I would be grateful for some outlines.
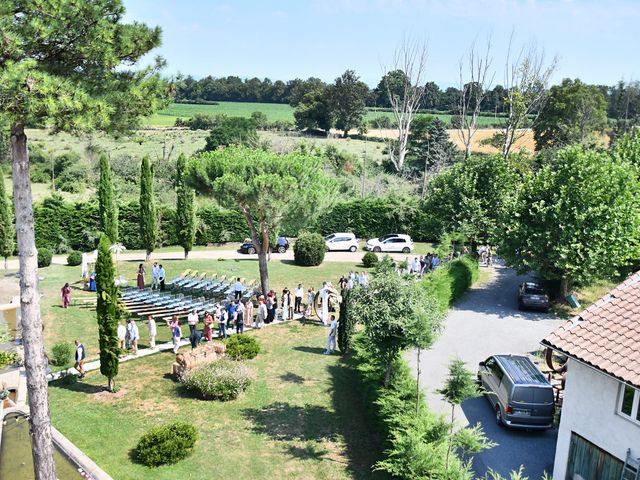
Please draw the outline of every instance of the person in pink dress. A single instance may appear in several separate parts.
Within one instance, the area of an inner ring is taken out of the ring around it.
[[[137,288],[140,289],[144,289],[145,287],[145,281],[144,277],[145,271],[144,266],[143,264],[139,264],[139,268],[137,274]]]
[[[245,316],[244,322],[247,327],[253,327],[254,308],[253,299],[254,298],[249,298],[246,303],[245,306],[245,312],[244,316]]]
[[[69,307],[70,303],[70,296],[71,290],[69,284],[70,283],[65,283],[61,290],[62,302],[62,307],[66,309],[67,308]]]
[[[203,335],[207,342],[208,341],[212,341],[213,337],[213,332],[212,328],[213,322],[213,317],[210,312],[206,311],[204,317],[204,324]]]

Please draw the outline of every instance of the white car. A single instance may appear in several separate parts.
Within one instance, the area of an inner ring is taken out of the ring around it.
[[[352,233],[333,233],[325,237],[325,242],[328,251],[337,251],[341,250],[354,252],[358,250],[359,245],[354,234]]]
[[[414,248],[412,240],[410,236],[401,234],[389,234],[378,238],[368,240],[366,246],[367,250],[375,252],[395,252],[410,253]]]

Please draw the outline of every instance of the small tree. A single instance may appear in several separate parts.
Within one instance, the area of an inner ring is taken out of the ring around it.
[[[146,247],[146,260],[149,261],[150,255],[154,251],[157,238],[157,231],[156,212],[154,196],[153,177],[153,167],[148,157],[144,157],[141,166],[140,189],[140,210],[139,223],[141,242]]]
[[[8,257],[12,255],[15,247],[15,230],[14,228],[10,201],[5,188],[3,169],[0,166],[0,254],[4,259],[4,266],[5,270],[8,269]]]
[[[96,272],[97,302],[96,310],[98,326],[100,357],[100,371],[108,380],[108,389],[113,392],[114,386],[114,378],[118,375],[119,363],[119,342],[117,334],[117,326],[121,313],[118,303],[118,289],[114,283],[115,272],[111,255],[109,238],[104,233],[101,237],[98,249],[98,256],[95,268]]]
[[[346,355],[349,351],[351,342],[351,338],[355,329],[356,322],[350,310],[351,293],[351,289],[346,289],[341,293],[342,301],[340,305],[340,310],[338,326],[338,345],[343,355]]]
[[[234,145],[254,147],[258,145],[258,137],[255,122],[251,119],[240,117],[221,117],[217,125],[212,128],[210,133],[206,140],[205,151],[210,151],[225,146]]]
[[[368,87],[365,83],[360,81],[358,77],[353,70],[347,70],[345,73],[336,79],[332,90],[333,102],[333,109],[335,113],[336,128],[343,131],[343,136],[347,137],[349,130],[354,128],[363,130],[365,128],[364,117],[366,113],[366,100],[369,91]]]
[[[176,205],[176,230],[179,243],[184,250],[185,259],[187,259],[190,251],[192,250],[195,238],[196,224],[195,191],[187,184],[186,171],[186,157],[182,154],[178,157],[177,164],[177,170],[176,193],[177,198]]]
[[[117,242],[118,236],[118,208],[115,199],[109,158],[104,153],[99,158],[100,176],[98,191],[100,228],[113,242]]]

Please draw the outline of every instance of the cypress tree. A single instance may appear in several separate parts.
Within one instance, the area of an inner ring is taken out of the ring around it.
[[[118,209],[115,200],[113,184],[111,174],[110,162],[107,156],[103,154],[100,157],[99,163],[100,167],[100,178],[98,190],[99,208],[100,228],[107,236],[114,243],[118,241]]]
[[[95,267],[97,292],[97,305],[96,309],[99,335],[100,359],[100,372],[107,377],[109,390],[113,392],[114,380],[118,373],[119,361],[119,343],[117,335],[117,328],[121,313],[118,303],[118,291],[114,280],[115,272],[111,253],[109,249],[111,241],[104,233],[101,237],[98,249],[98,255]]]
[[[176,192],[177,196],[176,211],[176,230],[179,243],[184,248],[185,259],[187,259],[189,253],[192,249],[195,237],[196,218],[195,213],[195,193],[194,189],[188,186],[186,180],[186,159],[182,153],[178,158],[177,163],[177,173]]]
[[[338,346],[344,356],[349,352],[351,342],[351,338],[355,329],[355,320],[352,315],[349,314],[349,301],[351,293],[351,289],[345,289],[341,292],[342,300],[340,304],[340,309],[337,336],[338,334]]]
[[[140,191],[140,235],[142,244],[146,246],[147,261],[154,250],[157,238],[156,211],[154,199],[153,182],[153,168],[151,163],[147,157],[143,157],[141,168]]]
[[[4,172],[0,167],[0,256],[4,257],[4,267],[6,271],[8,265],[7,258],[12,255],[15,247],[15,232],[10,204],[6,190],[4,180]]]

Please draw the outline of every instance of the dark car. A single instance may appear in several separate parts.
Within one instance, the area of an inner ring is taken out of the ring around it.
[[[289,246],[289,240],[285,237],[278,237],[275,244],[271,246],[271,252],[284,253],[288,250]],[[240,253],[249,254],[254,254],[258,252],[252,241],[248,240],[243,243],[239,249]]]
[[[518,295],[518,304],[520,309],[531,309],[548,311],[550,307],[550,301],[547,293],[542,286],[537,283],[531,282],[524,282],[519,286]]]

